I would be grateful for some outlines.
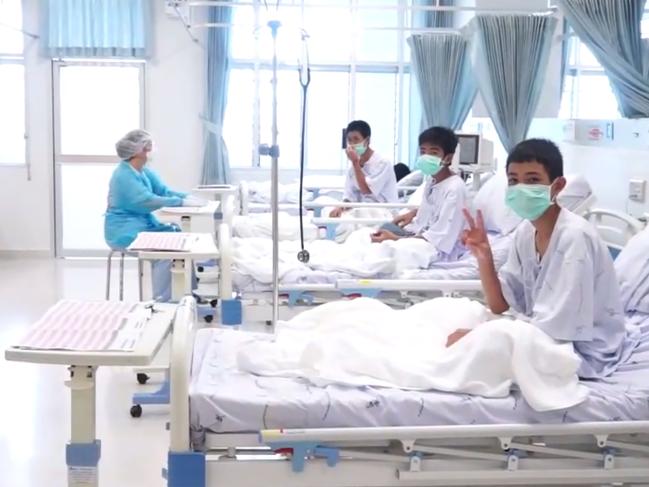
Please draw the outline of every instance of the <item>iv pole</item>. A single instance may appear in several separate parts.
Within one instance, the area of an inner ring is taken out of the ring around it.
[[[278,206],[278,170],[279,148],[277,144],[278,132],[277,121],[277,34],[281,23],[276,20],[270,20],[267,25],[270,27],[273,41],[272,80],[272,142],[270,147],[266,146],[260,146],[260,155],[271,155],[271,199],[272,221],[272,259],[273,285],[272,324],[275,327],[279,318],[279,255]]]

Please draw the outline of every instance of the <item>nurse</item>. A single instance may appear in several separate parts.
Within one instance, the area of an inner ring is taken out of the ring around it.
[[[343,202],[364,202],[391,203],[399,201],[395,173],[391,162],[380,155],[370,147],[371,129],[367,122],[360,120],[349,122],[346,131],[347,148],[345,153],[351,164],[346,177]],[[346,209],[336,208],[330,213],[330,217],[340,217]]]
[[[172,232],[179,231],[179,227],[159,222],[152,212],[163,207],[176,206],[200,206],[201,202],[198,199],[181,192],[172,191],[161,180],[157,174],[146,166],[152,147],[152,138],[148,132],[139,129],[131,131],[116,143],[116,151],[121,160],[114,171],[110,181],[107,210],[105,216],[105,240],[111,249],[120,250],[127,248],[133,241],[139,232]],[[153,261],[152,266],[153,294],[155,299],[162,302],[171,300],[171,284],[170,261]]]

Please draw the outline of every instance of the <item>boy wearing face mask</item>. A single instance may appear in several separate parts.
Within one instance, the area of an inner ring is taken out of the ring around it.
[[[361,120],[349,122],[346,131],[347,146],[346,154],[351,163],[345,182],[344,197],[343,201],[350,202],[362,202],[393,203],[398,201],[398,195],[395,174],[391,163],[370,148],[371,129],[368,123]],[[336,208],[330,213],[330,217],[340,217],[346,209]]]
[[[585,219],[557,206],[556,196],[565,186],[562,156],[556,145],[548,140],[532,139],[519,143],[510,154],[507,161],[508,189],[506,195],[507,205],[525,221],[517,228],[507,262],[498,274],[494,266],[491,250],[480,211],[474,218],[465,210],[469,228],[462,236],[466,245],[477,259],[484,292],[491,311],[499,315],[511,309],[524,319],[530,321],[556,340],[573,342],[575,350],[582,359],[579,377],[593,379],[608,376],[631,353],[636,341],[626,333],[617,281],[610,252],[595,230]],[[449,346],[467,334],[468,330],[458,330],[449,337]]]
[[[450,166],[458,144],[458,138],[452,130],[442,127],[431,127],[419,135],[419,145],[420,155],[417,160],[417,168],[422,171],[426,179],[422,202],[419,208],[408,212],[396,218],[392,223],[384,225],[372,238],[372,242],[412,237],[422,238],[434,245],[446,260],[456,260],[463,251],[460,238],[464,225],[462,210],[466,205],[467,197],[466,187],[462,179],[451,171]]]

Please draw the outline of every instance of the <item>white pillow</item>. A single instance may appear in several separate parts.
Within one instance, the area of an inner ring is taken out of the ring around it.
[[[507,178],[505,174],[496,174],[484,183],[475,196],[473,200],[473,207],[474,211],[481,210],[487,231],[506,235],[512,232],[522,220],[505,204],[505,195],[508,184]]]
[[[565,188],[561,191],[557,197],[558,204],[563,207],[571,211],[581,215],[586,211],[594,204],[595,200],[592,189],[589,183],[583,176],[573,174],[565,176],[567,184]]]
[[[410,173],[404,177],[399,181],[398,180],[397,186],[401,187],[406,186],[420,186],[424,180],[424,176],[420,170],[415,170]]]
[[[618,279],[623,304],[626,312],[638,311],[645,313],[649,313],[649,227],[634,236],[629,240],[615,261],[615,268]]]

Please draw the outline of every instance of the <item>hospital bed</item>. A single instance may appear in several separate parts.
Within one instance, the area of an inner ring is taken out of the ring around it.
[[[430,284],[428,291],[434,295],[439,288],[439,281],[453,280],[458,281],[475,281],[479,279],[477,261],[469,253],[455,262],[436,262],[426,269],[409,269],[402,271],[399,275],[363,277],[333,272],[306,271],[289,274],[281,280],[280,293],[284,303],[292,310],[282,309],[288,317],[299,310],[301,305],[309,305],[323,302],[343,296],[359,296],[379,297],[400,306],[409,305],[427,293],[426,285]],[[491,178],[476,197],[475,202],[482,210],[488,230],[496,266],[500,267],[506,260],[513,236],[513,232],[521,220],[506,207],[504,201],[505,179]],[[252,320],[266,320],[268,313],[268,300],[271,290],[270,284],[264,284],[250,275],[232,272],[232,282],[227,284],[229,288],[235,289],[239,296],[246,304],[246,315]],[[606,214],[606,226],[601,233],[607,243],[613,246],[621,244],[639,228],[629,216],[606,210],[593,210],[587,216],[596,223],[601,221],[599,215]],[[576,178],[570,178],[570,182],[562,194],[562,203],[579,214],[588,213],[595,199],[587,183]],[[233,262],[232,240],[223,234],[224,240],[218,245],[222,252],[222,262]],[[374,225],[385,223],[380,219],[363,219],[360,223]],[[321,218],[312,221],[319,224],[327,224],[332,220],[337,224],[341,219],[325,219]],[[382,206],[379,204],[364,204],[368,206]],[[619,229],[619,234],[614,234],[613,229]],[[336,231],[329,227],[328,232]]]
[[[267,340],[269,336],[218,329],[197,330],[193,322],[176,320],[171,351],[171,387],[170,446],[166,476],[170,487],[204,487],[208,486],[251,487],[264,484],[288,487],[365,487],[455,485],[619,485],[647,482],[649,470],[649,315],[636,314],[627,316],[628,326],[636,328],[643,338],[629,359],[609,379],[584,383],[591,393],[583,403],[560,411],[535,412],[516,391],[501,399],[431,391],[417,392],[387,388],[326,386],[320,388],[297,379],[252,376],[237,369],[235,352],[255,340]]]

